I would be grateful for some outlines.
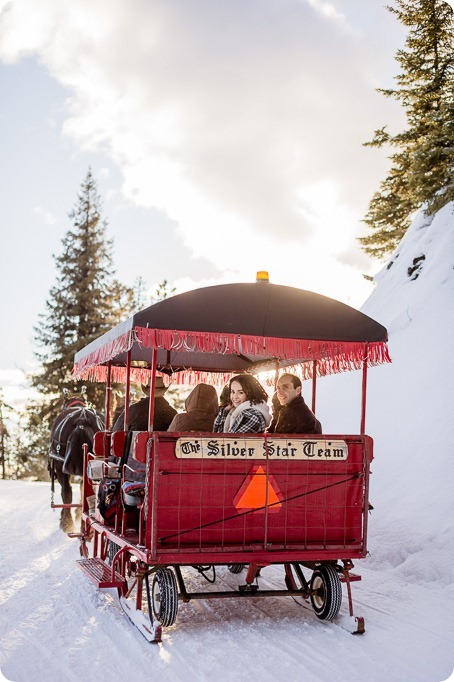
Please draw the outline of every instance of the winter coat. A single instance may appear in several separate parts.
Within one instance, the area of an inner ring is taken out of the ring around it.
[[[185,404],[186,412],[175,415],[171,423],[168,428],[168,431],[193,431],[212,432],[214,420],[218,411],[218,400],[216,391],[213,386],[206,384],[198,384],[191,392],[186,399]]]
[[[320,423],[306,404],[302,396],[297,396],[287,405],[283,405],[276,415],[273,419],[268,430],[269,433],[279,433],[294,434],[298,433],[307,434],[311,434],[322,433],[322,428]]]
[[[245,401],[235,408],[231,407],[223,408],[218,414],[215,421],[213,431],[215,432],[238,433],[263,432],[272,419],[266,402],[262,402],[251,405],[250,401]]]
[[[146,431],[148,428],[149,396],[131,405],[129,409],[129,414],[128,431]],[[177,411],[170,405],[164,397],[156,397],[154,401],[154,414],[153,431],[166,431]],[[124,430],[124,409],[112,427],[112,431],[120,431]]]

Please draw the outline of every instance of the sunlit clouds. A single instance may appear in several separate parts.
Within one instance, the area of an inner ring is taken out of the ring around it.
[[[379,96],[374,92],[378,54],[370,49],[370,37],[347,15],[348,3],[317,0],[252,0],[245,3],[172,0],[164,2],[105,0],[40,0],[16,0],[4,6],[1,17],[0,58],[11,63],[27,54],[34,55],[68,91],[62,133],[76,149],[106,154],[122,170],[124,198],[134,205],[158,210],[169,218],[182,243],[195,258],[202,257],[218,268],[220,282],[224,271],[233,272],[237,280],[249,281],[256,269],[269,269],[275,282],[313,289],[340,298],[362,302],[369,289],[361,274],[377,268],[360,252],[357,239],[362,228],[360,223],[383,163],[361,145],[382,122]],[[172,282],[187,276],[183,273],[172,273]],[[167,241],[163,232],[163,252]]]

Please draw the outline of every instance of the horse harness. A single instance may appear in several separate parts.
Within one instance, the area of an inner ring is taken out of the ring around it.
[[[65,458],[67,444],[75,429],[83,429],[87,426],[93,428],[93,422],[88,417],[88,413],[92,414],[96,424],[100,430],[102,425],[96,413],[79,402],[74,401],[68,404],[60,416],[64,415],[62,419],[57,424],[51,434],[51,441],[49,449],[49,457],[57,461],[64,462]]]

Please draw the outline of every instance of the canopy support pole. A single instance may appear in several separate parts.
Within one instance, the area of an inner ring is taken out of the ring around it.
[[[155,389],[156,377],[157,355],[157,348],[153,348],[152,351],[151,369],[150,370],[151,374],[150,379],[150,399],[149,403],[148,424],[148,430],[149,432],[153,431],[154,419],[154,403]]]
[[[312,381],[312,411],[315,415],[316,405],[316,393],[317,371],[317,360],[313,360]]]
[[[127,353],[126,378],[125,400],[124,419],[124,431],[128,431],[129,413],[130,391],[130,381],[131,359],[131,349]]]
[[[105,428],[107,432],[110,427],[110,416],[111,394],[111,361],[108,361],[107,368],[106,390],[105,401]]]
[[[367,368],[369,348],[369,344],[365,343],[364,354],[362,370],[362,388],[361,409],[361,413],[360,434],[363,435],[365,434],[366,405],[367,381]]]
[[[274,384],[274,391],[278,390],[277,389],[277,385],[279,376],[279,363],[277,360],[275,364]]]

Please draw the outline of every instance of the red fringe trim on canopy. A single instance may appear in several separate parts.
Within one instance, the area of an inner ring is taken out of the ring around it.
[[[363,362],[366,343],[361,342],[303,340],[216,333],[161,330],[135,327],[138,342],[147,347],[181,351],[248,355],[270,357],[286,360],[294,360],[297,365],[299,357],[305,362],[318,359],[318,374],[322,375],[360,368]],[[386,342],[368,342],[368,365],[372,366],[385,362],[391,362]]]
[[[162,377],[166,386],[175,385],[195,385],[199,383],[207,383],[214,386],[223,387],[235,373],[218,373],[203,371],[199,371],[188,369],[184,369],[169,376],[160,372],[155,373]],[[90,368],[78,376],[79,379],[106,383],[107,379],[107,368],[104,364]],[[148,385],[150,378],[150,370],[145,368],[136,368],[132,367],[130,374],[132,383]],[[112,366],[111,371],[111,382],[115,383],[126,384],[126,367],[120,367]]]
[[[131,349],[135,339],[135,334],[133,330],[129,331],[94,351],[90,353],[75,365],[72,371],[72,375],[76,378],[83,378],[87,370],[91,369],[96,365],[101,365],[111,360],[121,353]]]
[[[163,330],[137,327],[86,356],[73,368],[73,375],[78,378],[99,381],[105,381],[107,377],[107,368],[102,365],[132,347],[134,340],[145,347],[179,351],[230,354],[239,354],[290,361],[299,368],[298,372],[303,379],[311,379],[313,372],[313,360],[317,360],[316,367],[317,377],[361,368],[367,351],[367,365],[371,366],[391,362],[386,342],[355,342],[302,340],[217,333]],[[183,384],[191,384],[206,381],[215,385],[224,385],[234,373],[224,372],[220,373],[200,371],[187,368],[172,375],[172,383]],[[131,380],[146,384],[149,380],[149,369],[133,367],[131,371]],[[126,369],[122,367],[111,366],[111,381],[117,383],[125,383]]]

